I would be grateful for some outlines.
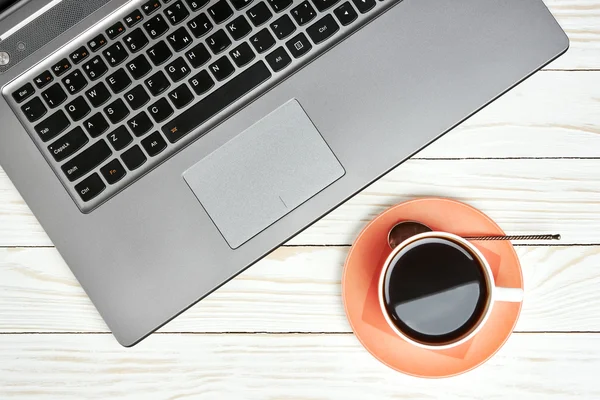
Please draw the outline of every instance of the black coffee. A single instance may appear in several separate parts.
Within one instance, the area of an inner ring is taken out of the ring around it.
[[[470,333],[478,323],[486,311],[488,299],[488,289],[483,269],[478,260],[472,253],[453,241],[440,238],[425,238],[409,245],[398,253],[391,262],[385,276],[384,285],[384,302],[389,315],[398,329],[411,339],[424,344],[441,345],[459,340]]]

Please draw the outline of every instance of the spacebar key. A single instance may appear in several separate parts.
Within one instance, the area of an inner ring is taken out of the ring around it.
[[[221,111],[271,77],[271,73],[266,66],[263,61],[259,61],[194,105],[166,125],[162,127],[162,131],[171,143],[176,142]]]

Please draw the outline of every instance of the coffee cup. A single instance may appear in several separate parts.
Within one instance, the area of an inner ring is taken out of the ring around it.
[[[521,302],[523,298],[523,290],[519,288],[506,288],[497,286],[489,263],[478,249],[468,240],[448,232],[423,232],[407,238],[395,247],[387,258],[381,270],[378,285],[379,303],[386,321],[394,333],[406,341],[418,347],[434,350],[441,350],[456,347],[474,338],[488,320],[496,302]]]

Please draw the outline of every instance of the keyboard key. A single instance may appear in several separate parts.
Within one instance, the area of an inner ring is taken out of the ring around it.
[[[210,0],[186,0],[186,2],[192,11],[196,11],[200,9],[210,2],[208,1]]]
[[[166,70],[169,76],[173,82],[177,82],[181,80],[187,76],[191,71],[189,67],[183,58],[184,57],[179,57],[167,66]]]
[[[239,10],[247,6],[252,3],[253,0],[231,0],[232,5],[237,9],[235,10]]]
[[[280,71],[290,64],[292,60],[283,47],[278,47],[278,48],[265,57],[266,60],[272,68],[274,72]]]
[[[133,138],[124,125],[122,125],[116,129],[112,132],[108,134],[107,139],[108,141],[116,151],[120,151],[129,145],[133,140]]]
[[[306,37],[303,33],[300,33],[286,43],[287,48],[294,57],[294,58],[298,58],[302,56],[308,52],[312,47],[312,46]]]
[[[114,39],[121,35],[121,34],[125,32],[125,28],[122,22],[118,21],[113,25],[106,30],[106,34],[110,39]]]
[[[132,81],[131,80],[122,67],[115,72],[107,77],[106,81],[108,85],[115,94],[117,94],[121,92],[131,85]]]
[[[143,20],[144,17],[143,17],[142,13],[138,10],[134,10],[124,18],[126,25],[130,28],[134,26],[138,23]]]
[[[184,27],[181,27],[167,37],[168,41],[175,52],[178,52],[184,49],[191,44],[193,40],[192,38]]]
[[[291,10],[291,13],[296,22],[301,26],[309,22],[316,16],[316,12],[309,2],[306,0],[296,7]]]
[[[142,85],[138,85],[124,95],[128,103],[132,110],[137,110],[141,108],[151,100],[149,96],[144,89]]]
[[[161,98],[161,99],[149,107],[148,106],[148,111],[155,121],[159,123],[165,120],[171,116],[174,111],[165,98]]]
[[[110,126],[102,114],[98,112],[90,118],[83,123],[83,125],[86,129],[92,138],[96,138],[104,133],[108,130]]]
[[[208,68],[212,73],[218,81],[222,81],[231,75],[235,71],[234,67],[226,56],[224,56],[219,59],[214,62],[215,63],[210,64]]]
[[[253,51],[247,43],[243,41],[243,43],[234,49],[229,53],[231,57],[235,63],[238,67],[243,67],[254,59],[255,55]]]
[[[149,78],[144,81],[146,85],[153,96],[157,96],[164,92],[168,88],[170,87],[170,82],[162,71],[159,71],[153,75]]]
[[[39,89],[43,88],[44,87],[53,81],[54,78],[50,72],[46,70],[39,75],[34,79],[34,82]]]
[[[83,97],[79,96],[69,103],[67,104],[66,109],[68,113],[73,121],[78,121],[82,119],[91,112],[91,109]]]
[[[197,95],[201,95],[205,93],[212,88],[215,84],[213,80],[209,74],[206,70],[203,70],[197,74],[188,81],[194,91]]]
[[[192,66],[193,68],[197,68],[203,65],[211,59],[211,55],[202,42],[200,43],[186,53],[186,57]]]
[[[159,0],[150,0],[142,5],[142,9],[143,11],[146,15],[150,15],[157,10],[161,8],[161,4],[160,4]]]
[[[26,84],[16,91],[12,93],[12,96],[17,103],[21,103],[35,93],[35,89],[31,83]]]
[[[57,136],[65,130],[70,126],[70,122],[62,110],[59,110],[43,121],[37,125],[34,128],[40,138],[45,142]]]
[[[208,8],[208,13],[216,24],[220,24],[227,20],[233,15],[233,11],[228,4],[226,0],[220,0]]]
[[[144,76],[150,72],[152,68],[150,64],[144,55],[140,55],[133,60],[127,63],[126,67],[129,72],[135,80],[142,78]]]
[[[95,80],[98,79],[105,74],[108,70],[108,68],[104,62],[100,57],[101,56],[96,56],[90,61],[83,65],[83,69],[91,80]]]
[[[321,12],[331,7],[336,4],[339,0],[312,0],[313,3],[317,10]]]
[[[104,56],[111,67],[114,67],[122,63],[126,59],[128,58],[128,54],[125,48],[121,44],[117,42],[112,45],[102,52]]]
[[[296,27],[288,15],[284,15],[269,25],[275,34],[278,39],[283,39],[287,37],[296,31]]]
[[[275,12],[281,12],[292,4],[293,0],[268,0],[269,3]]]
[[[339,26],[331,14],[328,14],[312,25],[306,29],[306,33],[307,33],[316,45],[328,39],[339,30]]]
[[[52,70],[55,74],[55,75],[59,76],[63,74],[71,69],[71,65],[69,61],[65,58],[59,62],[55,64],[52,68]]]
[[[125,44],[129,49],[132,53],[136,53],[145,47],[149,42],[149,40],[141,29],[142,28],[137,28],[129,34],[123,38]]]
[[[265,3],[261,1],[261,2],[257,4],[248,10],[246,14],[254,26],[258,27],[268,21],[272,16],[271,12]]]
[[[228,31],[234,40],[239,40],[241,39],[250,33],[252,29],[246,18],[242,14],[227,24],[226,27]]]
[[[270,48],[275,44],[275,40],[268,30],[264,28],[255,35],[250,38],[250,42],[254,47],[258,53],[262,53],[266,51]]]
[[[85,46],[82,46],[74,52],[70,54],[70,58],[74,64],[78,64],[88,57],[89,53]]]
[[[147,159],[140,147],[136,145],[122,154],[121,158],[129,170],[134,170],[140,167],[145,163]]]
[[[79,194],[81,198],[84,202],[88,202],[97,196],[103,191],[105,190],[106,186],[97,173],[95,173],[90,176],[74,187]]]
[[[224,109],[271,77],[271,74],[263,61],[259,61],[210,94],[200,101],[193,105],[177,117],[162,127],[162,132],[172,144],[178,141]]]
[[[188,87],[184,83],[169,93],[169,97],[174,106],[178,109],[184,108],[187,105],[194,99],[194,96]]]
[[[145,23],[144,22],[144,27],[151,39],[155,39],[161,36],[169,30],[169,26],[161,15],[157,15],[152,18]]]
[[[206,42],[209,47],[214,54],[217,54],[221,52],[231,45],[231,41],[223,29],[220,29],[207,38]]]
[[[126,170],[118,159],[114,159],[100,169],[101,174],[102,174],[107,182],[112,185],[116,183],[126,176]]]
[[[156,131],[150,135],[146,138],[141,141],[142,145],[148,154],[152,157],[157,155],[167,148],[167,143],[163,138],[161,134],[157,131]]]
[[[47,110],[41,100],[37,96],[21,107],[22,112],[23,112],[28,120],[32,122],[39,120],[42,116],[46,114]]]
[[[48,146],[49,151],[57,162],[59,162],[73,155],[90,141],[84,131],[79,127],[77,127]]]
[[[376,4],[376,0],[352,0],[354,4],[359,11],[359,12],[363,14],[369,11],[374,8]]]
[[[334,12],[335,15],[339,21],[344,27],[355,21],[358,17],[358,15],[348,0],[340,6],[335,9]]]
[[[98,84],[86,91],[86,95],[93,107],[98,107],[106,102],[111,98],[111,94],[105,85],[100,81]]]
[[[55,83],[55,84],[49,87],[46,91],[42,92],[42,96],[50,108],[56,108],[61,104],[67,99],[67,95],[61,87],[59,83]]]
[[[164,41],[160,41],[154,46],[147,50],[147,54],[152,62],[157,66],[162,64],[168,60],[172,55],[171,51]]]
[[[145,112],[142,112],[137,115],[128,121],[127,123],[132,132],[138,137],[142,136],[148,132],[154,125],[153,123]]]
[[[114,124],[118,123],[124,119],[129,115],[129,110],[125,104],[121,99],[117,99],[106,107],[104,109],[105,114],[107,115],[109,120]]]
[[[165,15],[172,25],[176,25],[180,23],[188,17],[189,13],[187,9],[180,0],[178,0],[170,6],[165,9],[164,12]]]
[[[213,25],[205,14],[203,13],[193,19],[187,24],[193,35],[197,38],[199,38],[207,34],[213,27]]]
[[[66,88],[69,94],[73,95],[77,93],[87,86],[88,82],[82,72],[76,69],[75,71],[68,75],[62,80],[63,84]]]
[[[94,52],[96,52],[107,44],[107,41],[103,34],[100,34],[93,39],[88,42],[87,44],[90,49]]]
[[[80,178],[98,166],[110,156],[112,152],[104,140],[99,140],[66,163],[61,168],[68,179],[72,182]]]

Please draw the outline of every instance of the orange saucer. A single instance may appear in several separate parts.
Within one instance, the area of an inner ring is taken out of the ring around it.
[[[398,205],[381,214],[362,231],[351,249],[346,262],[342,279],[342,293],[346,314],[355,334],[365,348],[376,358],[388,366],[400,372],[419,377],[434,378],[448,377],[464,373],[482,364],[494,355],[504,344],[514,329],[521,310],[522,303],[495,303],[491,316],[483,328],[474,338],[458,347],[448,350],[428,350],[414,346],[395,335],[384,319],[378,300],[378,279],[382,266],[391,250],[387,243],[388,231],[400,221],[409,220],[421,222],[437,231],[443,231],[465,236],[503,235],[501,228],[485,214],[463,203],[446,199],[428,198],[409,201]],[[497,286],[523,289],[523,279],[519,261],[511,243],[507,241],[489,241],[485,242],[473,242],[490,263]]]

